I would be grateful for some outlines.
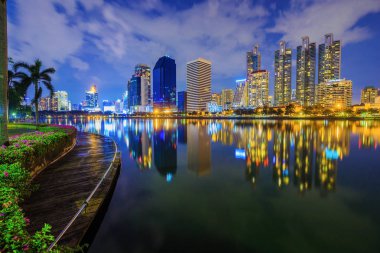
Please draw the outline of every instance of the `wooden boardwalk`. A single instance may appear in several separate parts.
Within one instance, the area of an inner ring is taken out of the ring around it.
[[[60,160],[48,167],[35,178],[33,183],[39,185],[39,187],[24,204],[26,215],[31,221],[28,231],[33,232],[42,227],[44,223],[52,224],[52,233],[56,237],[64,228],[96,186],[112,162],[116,151],[113,141],[107,137],[97,135],[78,132],[77,140],[77,144],[72,151]],[[108,195],[112,185],[116,181],[118,169],[120,165],[120,158],[112,165],[116,168],[111,170],[83,213],[78,218],[62,238],[59,243],[69,246],[74,246],[78,245],[96,215],[99,208]]]

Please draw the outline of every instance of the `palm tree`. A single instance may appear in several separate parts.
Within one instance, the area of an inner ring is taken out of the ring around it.
[[[6,0],[0,0],[0,144],[8,142],[8,132],[7,128],[8,120],[8,104],[7,97],[8,93],[7,90],[8,86],[7,79],[7,64],[8,60],[7,51],[7,15]]]
[[[55,73],[55,69],[53,68],[42,69],[42,62],[38,59],[32,64],[24,63],[22,62],[15,64],[18,69],[20,67],[25,69],[28,73],[24,73],[20,74],[21,76],[21,82],[22,88],[25,92],[32,84],[34,87],[34,97],[32,101],[35,107],[35,114],[36,126],[39,122],[39,118],[38,103],[40,98],[42,94],[42,89],[41,84],[43,84],[50,93],[51,98],[53,95],[54,89],[52,83],[51,75]]]
[[[18,71],[19,67],[18,63],[14,63],[11,57],[8,60],[9,64],[11,67],[8,71],[8,111],[16,110],[20,108],[21,103],[23,96],[25,99],[26,93],[26,92],[25,88],[20,81],[21,81],[23,77],[25,74],[22,72]]]

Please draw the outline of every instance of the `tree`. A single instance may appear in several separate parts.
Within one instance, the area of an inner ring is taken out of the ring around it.
[[[286,106],[285,110],[285,114],[288,115],[294,114],[295,110],[295,108],[294,104],[290,104]]]
[[[7,88],[8,90],[7,75],[7,63],[8,59],[7,52],[7,13],[6,0],[0,0],[0,144],[8,142],[8,132],[7,128],[8,120],[8,98],[7,100],[8,93]]]
[[[42,63],[38,58],[33,64],[23,63],[18,63],[17,66],[25,69],[29,73],[25,74],[26,73],[22,74],[21,84],[25,92],[32,84],[34,87],[34,97],[32,101],[34,105],[35,109],[35,114],[36,126],[39,122],[39,117],[38,104],[42,94],[42,89],[41,84],[43,84],[50,93],[51,98],[52,97],[54,90],[52,83],[51,75],[55,73],[55,69],[53,68],[42,69]]]
[[[25,86],[24,88],[20,81],[25,74],[21,72],[18,71],[19,67],[18,63],[15,64],[11,58],[9,60],[9,64],[11,67],[8,71],[8,107],[9,113],[12,112],[22,109],[19,107],[21,106],[22,98],[25,97],[26,93]]]

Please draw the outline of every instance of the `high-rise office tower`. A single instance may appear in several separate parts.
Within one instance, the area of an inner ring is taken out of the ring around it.
[[[219,93],[212,93],[211,96],[211,102],[215,102],[216,104],[220,106],[221,104],[222,106],[221,94]]]
[[[241,80],[236,80],[236,87],[233,99],[232,107],[234,108],[238,108],[247,107],[248,102],[247,91],[247,84],[246,79],[239,79]]]
[[[274,103],[275,106],[282,106],[286,105],[291,102],[291,81],[292,59],[292,51],[290,48],[286,48],[286,44],[285,41],[280,41],[280,49],[275,52],[275,80]]]
[[[44,97],[39,100],[39,110],[42,111],[50,111],[51,109],[51,98],[49,97]]]
[[[130,112],[145,112],[150,111],[149,107],[151,106],[151,85],[150,78],[151,74],[150,67],[144,64],[139,64],[135,66],[135,72],[132,77],[128,83],[128,103]]]
[[[345,108],[351,106],[352,102],[352,80],[338,79],[340,80],[331,80],[327,82],[321,83],[316,86],[316,101],[319,105],[333,109],[340,109]]]
[[[51,109],[54,111],[68,111],[69,109],[68,93],[65,91],[57,91],[53,93],[53,96],[51,100]]]
[[[226,110],[227,110],[231,109],[233,101],[234,95],[234,91],[231,89],[222,89],[221,96],[221,100],[223,109]]]
[[[339,40],[334,41],[332,33],[325,35],[325,43],[319,45],[318,68],[318,83],[321,83],[336,79],[340,79],[341,63],[341,41]]]
[[[86,92],[85,108],[88,110],[93,110],[98,107],[99,107],[98,100],[98,93],[95,85],[91,86],[90,90]]]
[[[259,46],[257,43],[253,48],[253,50],[248,52],[247,53],[247,77],[253,71],[257,71],[261,69],[261,55],[259,51]]]
[[[187,112],[194,112],[207,111],[207,105],[211,100],[211,62],[207,60],[202,58],[197,59],[187,63],[187,74],[186,78],[187,86]]]
[[[248,106],[251,107],[260,107],[264,106],[269,105],[269,72],[266,70],[260,70],[256,71],[253,71],[248,77],[247,83],[248,87]]]
[[[187,92],[185,91],[180,91],[179,93],[178,91],[178,95],[177,104],[178,112],[186,112],[187,106]]]
[[[296,101],[303,106],[310,106],[314,105],[315,101],[315,92],[316,54],[316,43],[309,43],[309,37],[305,36],[307,37],[302,37],[302,45],[297,47],[297,55],[296,78]]]
[[[153,72],[153,106],[155,110],[167,110],[174,111],[176,107],[176,65],[175,60],[167,56],[162,56],[156,63]]]
[[[372,86],[368,86],[363,89],[362,88],[361,95],[361,103],[364,104],[371,104],[375,103],[375,99],[380,95],[378,89]]]

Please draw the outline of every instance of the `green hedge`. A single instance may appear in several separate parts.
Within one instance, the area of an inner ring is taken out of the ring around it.
[[[53,159],[71,143],[76,134],[76,130],[74,127],[62,126],[49,126],[45,127],[40,127],[38,131],[10,137],[10,146],[0,146],[0,248],[0,252],[45,252],[50,244],[54,239],[50,231],[51,227],[47,224],[39,231],[32,235],[27,232],[26,228],[30,222],[28,218],[24,216],[24,211],[20,208],[20,204],[30,193],[32,188],[31,183],[31,169],[42,162]],[[61,251],[56,248],[56,252]]]

